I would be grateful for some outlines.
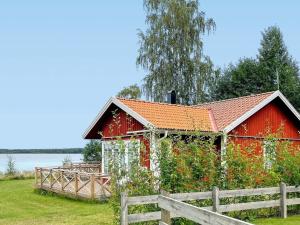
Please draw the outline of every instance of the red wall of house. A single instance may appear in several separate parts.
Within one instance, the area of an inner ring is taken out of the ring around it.
[[[280,100],[275,100],[260,110],[244,122],[229,133],[229,141],[233,141],[235,144],[239,144],[243,147],[251,145],[255,145],[257,153],[261,151],[261,144],[264,137],[271,133],[276,133],[280,134],[280,137],[288,139],[292,141],[297,145],[299,145],[300,141],[294,139],[300,139],[299,130],[300,130],[299,121],[297,121],[295,117]]]
[[[143,130],[144,126],[125,112],[117,107],[115,106],[111,106],[107,111],[107,112],[99,127],[99,131],[102,133],[102,137],[106,138],[109,137],[121,136],[128,135],[127,131],[136,131]]]
[[[144,167],[150,168],[150,158],[149,160],[150,153],[150,149],[149,140],[142,135],[134,135],[132,134],[130,135],[126,132],[131,131],[139,131],[145,129],[143,125],[129,115],[125,112],[117,107],[113,105],[108,109],[101,122],[98,126],[98,132],[101,132],[103,140],[110,140],[119,137],[124,140],[131,138],[139,139],[141,144],[141,149],[140,153],[141,159],[141,165],[146,166]]]

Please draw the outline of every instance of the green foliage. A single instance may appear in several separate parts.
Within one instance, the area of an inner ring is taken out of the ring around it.
[[[212,137],[208,140],[202,136],[196,134],[192,138],[182,139],[178,137],[171,139],[165,139],[160,143],[159,154],[161,188],[172,193],[202,191],[211,190],[213,186],[217,185],[217,173],[220,162],[218,159],[214,143],[214,137]]]
[[[15,160],[14,160],[13,156],[9,155],[7,157],[8,159],[6,171],[5,175],[8,176],[13,176],[17,173]]]
[[[204,136],[203,134],[195,132],[194,134],[181,134],[162,139],[156,144],[157,150],[157,155],[152,160],[158,160],[159,167],[153,171],[147,169],[141,165],[140,159],[138,153],[139,146],[133,145],[127,150],[132,152],[136,157],[128,167],[122,163],[126,153],[125,143],[120,140],[115,143],[119,150],[118,154],[114,154],[110,166],[111,170],[113,195],[111,201],[114,211],[115,218],[114,222],[118,225],[120,212],[120,196],[121,192],[127,191],[129,196],[139,196],[157,194],[162,189],[172,193],[193,192],[210,191],[215,185],[224,190],[278,186],[280,182],[284,182],[288,185],[299,185],[300,181],[300,150],[291,143],[287,141],[280,140],[280,133],[273,134],[271,133],[263,140],[257,139],[257,141],[248,145],[241,146],[235,144],[229,140],[225,153],[222,156],[222,162],[219,154],[216,150],[215,141],[217,137],[213,136]],[[252,220],[258,216],[264,216],[277,215],[278,209],[260,209],[228,213],[229,215],[235,217],[245,220]],[[255,196],[235,198],[223,198],[220,204],[227,204],[240,203],[252,201],[274,200],[279,196],[261,195],[263,196]],[[129,213],[138,213],[160,210],[154,205],[144,205],[142,206],[133,206],[129,208]],[[270,151],[270,155],[272,162],[266,166],[265,162],[266,156],[263,152],[263,148],[257,148],[265,143],[270,143],[265,151]],[[203,200],[201,201],[191,201],[190,203],[197,206],[208,206],[212,204],[211,200]],[[194,223],[181,219],[175,219],[172,224],[189,224],[194,225]],[[145,146],[142,145],[141,156],[145,150]],[[156,224],[154,221],[140,224]],[[159,171],[159,176],[155,175]]]
[[[278,85],[281,92],[285,95],[298,110],[300,109],[300,90],[299,69],[297,63],[289,54],[284,42],[282,33],[278,27],[274,26],[266,29],[262,34],[263,37],[261,43],[260,49],[256,59],[246,58],[242,59],[235,65],[230,64],[225,70],[218,82],[215,97],[217,99],[224,99],[271,91],[278,90]],[[277,77],[279,77],[279,86],[278,81]]]
[[[129,87],[125,87],[116,95],[119,97],[130,99],[137,99],[141,98],[142,93],[141,90],[137,84],[133,84],[135,85],[130,85]]]
[[[110,156],[111,158],[110,165],[109,165],[111,173],[111,183],[112,195],[110,199],[110,203],[112,206],[114,213],[114,224],[119,224],[120,218],[120,197],[122,192],[127,191],[129,196],[133,196],[150,195],[158,193],[156,188],[158,182],[158,178],[153,175],[152,171],[149,170],[141,165],[139,156],[138,151],[141,155],[145,150],[145,146],[141,146],[132,140],[133,142],[128,149],[128,152],[134,156],[132,160],[127,167],[124,165],[123,160],[125,157],[126,145],[124,141],[120,140],[116,140],[113,144],[119,149],[118,153]],[[156,208],[155,206],[133,206],[129,208],[129,213],[134,213],[152,210]],[[148,225],[156,223],[149,222]]]
[[[72,162],[71,158],[68,154],[67,157],[66,155],[62,162],[63,165],[67,164],[71,164]]]
[[[200,10],[198,0],[164,0],[160,1],[154,0],[144,0],[144,4],[146,12],[146,22],[149,28],[144,32],[140,31],[138,35],[140,40],[140,46],[137,59],[137,65],[145,69],[148,73],[144,79],[144,90],[147,97],[157,101],[164,101],[168,91],[175,90],[178,96],[178,101],[184,104],[192,104],[205,101],[208,94],[207,89],[214,79],[215,73],[212,62],[208,57],[203,55],[203,45],[202,36],[207,33],[215,29],[215,23],[212,18],[207,19],[204,12]]]
[[[222,99],[233,98],[241,96],[249,95],[255,93],[260,93],[265,92],[264,85],[260,79],[257,79],[260,73],[259,69],[259,65],[255,59],[244,58],[239,60],[238,64],[231,64],[227,67],[218,81],[215,96],[216,99]]]
[[[281,150],[279,152],[277,149],[276,156],[276,162],[274,165],[275,171],[276,173],[281,174],[281,181],[282,181],[288,184],[299,186],[300,184],[300,153],[299,149],[294,146],[289,142],[279,142],[277,148]]]
[[[101,161],[102,157],[102,147],[100,142],[95,140],[91,140],[85,147],[82,154],[83,154],[84,159],[84,162],[92,162]]]
[[[9,180],[18,180],[33,179],[35,176],[34,172],[30,171],[23,171],[21,172],[17,172],[13,175],[10,175],[4,174],[0,172],[0,181]]]
[[[279,88],[288,98],[296,108],[300,109],[300,100],[299,102],[300,93],[299,68],[296,61],[290,55],[285,44],[283,39],[283,35],[278,27],[274,26],[266,29],[262,34],[263,38],[261,42],[261,46],[259,50],[258,60],[260,68],[261,74],[260,79],[264,80],[266,90],[276,90],[278,85],[277,76],[277,72],[279,77]]]

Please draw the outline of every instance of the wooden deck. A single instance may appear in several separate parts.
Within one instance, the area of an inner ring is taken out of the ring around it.
[[[71,169],[67,167],[61,168],[62,167],[50,168],[36,168],[35,172],[36,184],[36,188],[45,190],[73,197],[96,200],[102,200],[111,196],[111,193],[109,185],[110,181],[110,177],[101,174],[96,172],[81,172],[86,170],[91,171],[97,167],[93,166],[89,168],[86,166],[80,171],[74,168]]]

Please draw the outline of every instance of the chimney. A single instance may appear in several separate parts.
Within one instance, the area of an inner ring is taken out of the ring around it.
[[[167,95],[167,102],[170,104],[176,104],[176,94],[175,90],[171,90],[173,91],[169,91]]]

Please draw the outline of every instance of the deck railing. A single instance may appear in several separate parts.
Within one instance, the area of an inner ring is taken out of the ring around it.
[[[93,167],[93,166],[89,168],[81,165],[80,169],[76,170],[75,167],[70,168],[66,167],[44,168],[35,168],[35,180],[37,188],[61,194],[76,197],[97,200],[101,200],[111,196],[110,183],[110,178],[109,176],[94,172],[81,172],[84,171],[94,171],[98,167]]]
[[[60,167],[56,167],[60,169],[65,169],[70,170],[82,172],[93,173],[101,173],[102,171],[101,163],[99,162],[92,162],[88,163],[65,163],[62,168]]]

